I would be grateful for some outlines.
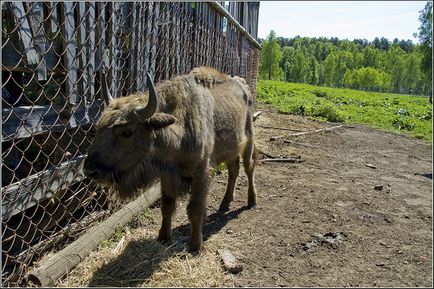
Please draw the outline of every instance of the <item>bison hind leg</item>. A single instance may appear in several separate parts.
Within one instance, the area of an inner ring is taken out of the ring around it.
[[[256,207],[256,203],[257,195],[255,186],[254,181],[254,174],[256,155],[255,146],[254,148],[253,140],[250,140],[247,144],[243,153],[243,164],[248,180],[248,208],[252,208]]]
[[[234,160],[226,162],[226,163],[228,170],[228,183],[225,195],[220,205],[219,210],[220,211],[228,211],[229,209],[230,204],[233,200],[234,196],[234,192],[236,180],[237,176],[238,178],[240,163],[239,165],[240,159],[241,158],[237,157]]]

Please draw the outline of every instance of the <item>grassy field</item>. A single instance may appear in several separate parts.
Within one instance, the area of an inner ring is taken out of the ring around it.
[[[261,80],[257,84],[258,102],[272,105],[281,112],[285,113],[309,116],[323,121],[365,124],[380,129],[406,134],[416,138],[425,140],[432,143],[432,106],[426,97],[386,93],[369,92],[347,89],[320,87],[306,84]]]

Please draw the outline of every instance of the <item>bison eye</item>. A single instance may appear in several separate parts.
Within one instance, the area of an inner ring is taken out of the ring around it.
[[[120,131],[120,136],[124,138],[128,138],[132,136],[134,132],[132,131],[134,130],[129,129],[125,129]]]

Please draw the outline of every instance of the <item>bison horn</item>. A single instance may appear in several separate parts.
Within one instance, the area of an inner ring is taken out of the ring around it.
[[[103,97],[106,102],[107,106],[113,99],[113,98],[110,92],[107,81],[107,77],[105,73],[103,73],[102,81],[103,83]]]
[[[157,95],[155,87],[151,79],[151,77],[149,73],[147,73],[147,84],[149,88],[149,93],[148,104],[144,107],[137,107],[134,109],[134,113],[139,119],[140,120],[145,120],[154,115],[157,109]]]

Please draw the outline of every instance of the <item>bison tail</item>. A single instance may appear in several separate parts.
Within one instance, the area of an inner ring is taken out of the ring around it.
[[[252,157],[253,159],[254,165],[256,166],[258,164],[259,160],[259,151],[256,145],[254,144]]]

